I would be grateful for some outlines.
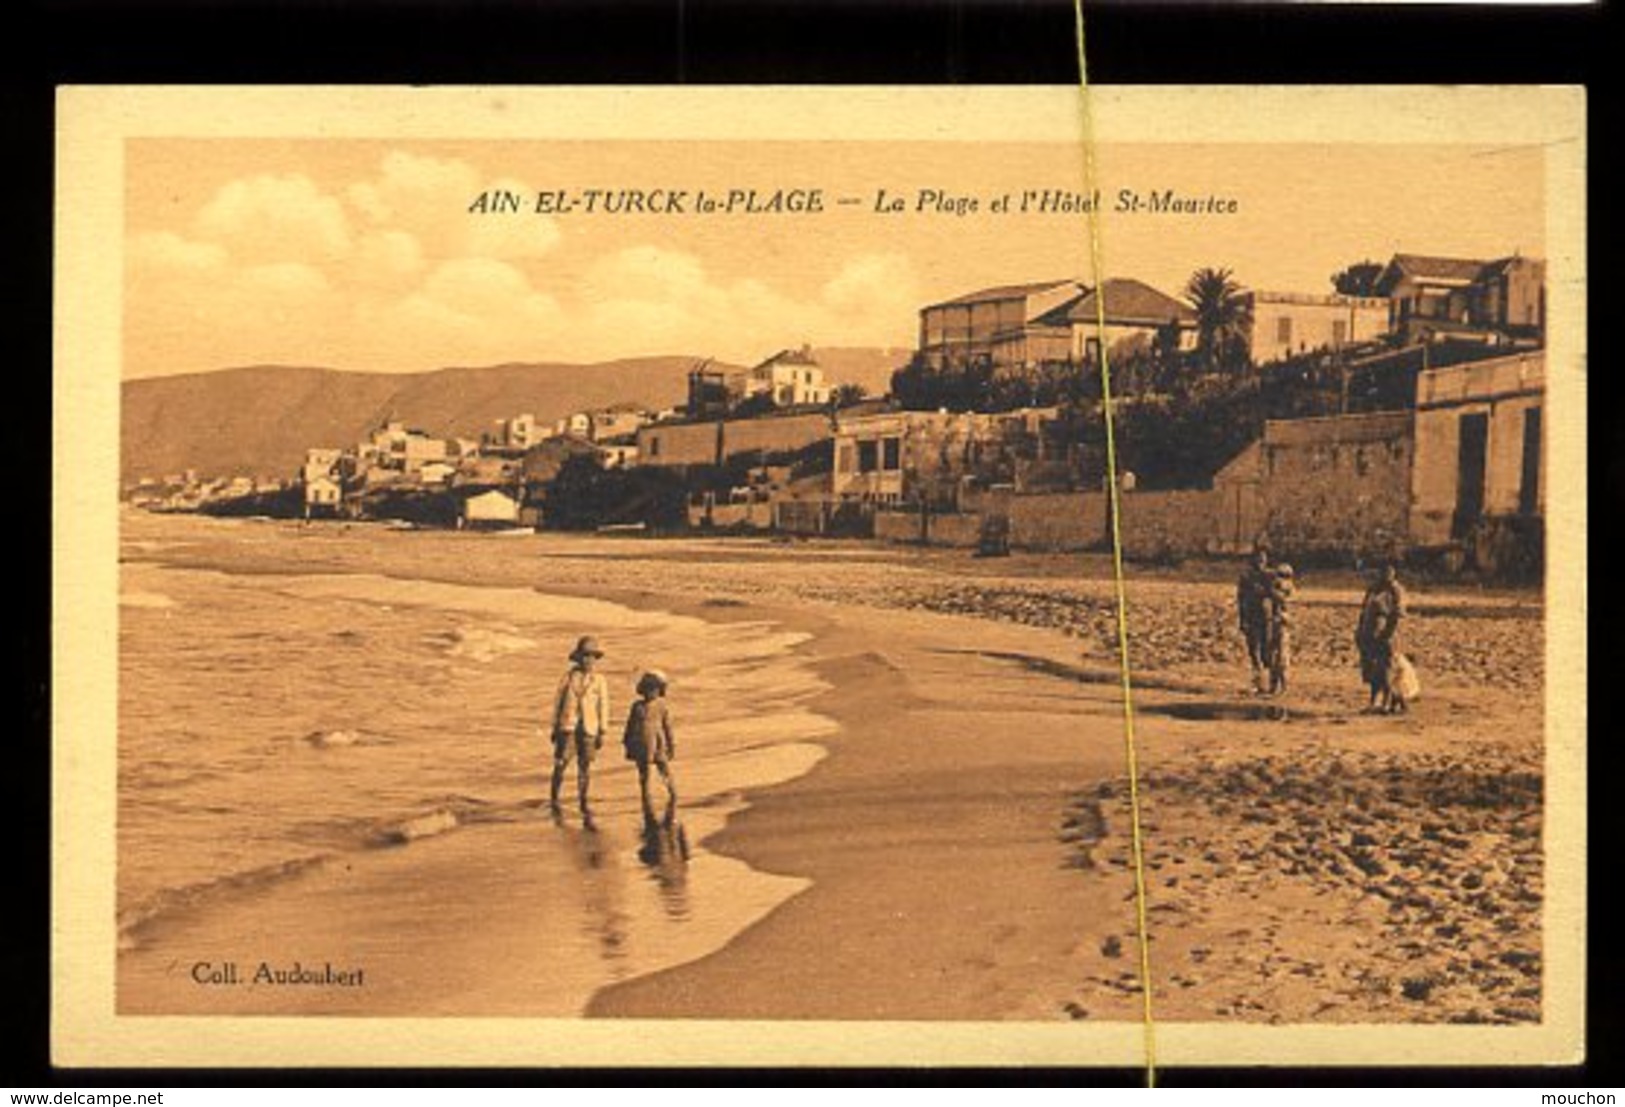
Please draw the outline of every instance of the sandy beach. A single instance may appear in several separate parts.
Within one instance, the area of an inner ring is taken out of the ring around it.
[[[1137,1020],[1141,1006],[1112,587],[1099,558],[972,559],[961,553],[842,544],[542,536],[514,538],[358,527],[248,523],[192,529],[161,561],[171,567],[299,574],[359,572],[587,596],[717,623],[766,623],[803,637],[795,651],[826,685],[805,706],[838,725],[815,740],[823,755],[742,794],[720,796],[687,814],[688,831],[714,866],[741,865],[767,883],[750,922],[737,932],[696,926],[578,999],[588,1015],[696,1018]],[[1351,643],[1358,584],[1304,573],[1293,690],[1272,702],[1247,696],[1230,567],[1204,565],[1137,572],[1128,595],[1148,882],[1153,1000],[1160,1020],[1266,1022],[1520,1022],[1539,1018],[1541,997],[1542,611],[1538,594],[1416,590],[1406,635],[1427,690],[1407,718],[1364,717]],[[451,887],[397,956],[451,958],[459,997],[376,990],[341,1007],[346,1013],[557,1012],[569,957],[547,949],[546,882],[480,863],[532,834],[580,832],[521,819],[452,835],[411,852],[419,889],[427,866]],[[404,852],[292,882],[231,920],[273,935],[292,928],[333,938],[409,924],[413,910],[388,923],[342,910],[360,881],[387,885]],[[618,808],[594,847],[613,858],[637,851],[635,825]]]

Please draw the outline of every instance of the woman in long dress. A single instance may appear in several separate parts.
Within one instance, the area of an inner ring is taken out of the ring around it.
[[[1404,710],[1404,698],[1394,696],[1391,677],[1395,660],[1399,652],[1398,629],[1405,615],[1404,593],[1397,580],[1397,571],[1392,563],[1385,563],[1365,593],[1355,636],[1360,658],[1361,674],[1371,691],[1366,713],[1385,713]]]

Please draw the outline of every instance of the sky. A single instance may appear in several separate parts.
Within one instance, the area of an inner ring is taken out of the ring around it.
[[[1079,149],[1068,143],[670,141],[430,141],[142,139],[126,143],[124,373],[128,379],[260,364],[310,365],[364,372],[408,372],[515,361],[585,362],[674,353],[752,364],[789,345],[912,347],[920,306],[993,285],[1090,275],[1088,220],[1078,213],[992,210],[1002,196],[1017,208],[1026,192],[1082,192]],[[1542,156],[1538,147],[1327,145],[1122,145],[1103,147],[1097,159],[1104,275],[1139,278],[1175,296],[1196,267],[1228,267],[1247,288],[1329,293],[1331,273],[1354,261],[1405,252],[1481,258],[1543,252]],[[685,192],[680,213],[535,212],[536,194],[563,190],[580,204],[587,189]],[[754,190],[764,206],[778,190],[822,193],[822,212],[695,211],[696,194]],[[1234,200],[1235,212],[1192,215],[1114,210],[1121,189],[1146,197],[1169,189],[1184,198]],[[495,191],[522,196],[521,212],[470,211]]]

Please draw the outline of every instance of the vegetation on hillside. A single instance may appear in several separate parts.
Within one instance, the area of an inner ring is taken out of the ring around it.
[[[548,487],[543,509],[543,524],[550,530],[592,530],[607,526],[642,524],[656,530],[676,530],[685,525],[688,488],[679,469],[665,467],[601,468],[592,457],[583,455],[565,461]]]
[[[1181,351],[1177,327],[1121,339],[1107,350],[1119,468],[1132,470],[1143,488],[1199,487],[1262,432],[1264,421],[1409,408],[1413,401],[1415,376],[1425,363],[1440,365],[1455,355],[1446,348],[1395,351],[1376,343],[1357,350],[1313,350],[1261,366],[1251,362],[1246,339],[1251,323],[1242,289],[1228,269],[1208,267],[1194,271],[1183,290],[1197,321],[1195,348]],[[1061,415],[1053,428],[1049,454],[1075,458],[1073,478],[1083,487],[1098,485],[1105,471],[1102,374],[1099,365],[1071,360],[1044,363],[1019,373],[996,373],[988,358],[936,367],[917,357],[893,376],[893,396],[904,409],[997,412],[1029,407],[1058,407]],[[1376,262],[1357,262],[1334,276],[1333,284],[1351,294],[1366,294],[1382,270]]]

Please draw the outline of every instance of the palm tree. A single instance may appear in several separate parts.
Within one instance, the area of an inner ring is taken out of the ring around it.
[[[1247,356],[1247,336],[1251,326],[1251,312],[1242,286],[1234,280],[1231,269],[1206,267],[1193,272],[1184,289],[1184,296],[1196,313],[1199,357],[1207,372],[1233,368],[1245,364]]]

